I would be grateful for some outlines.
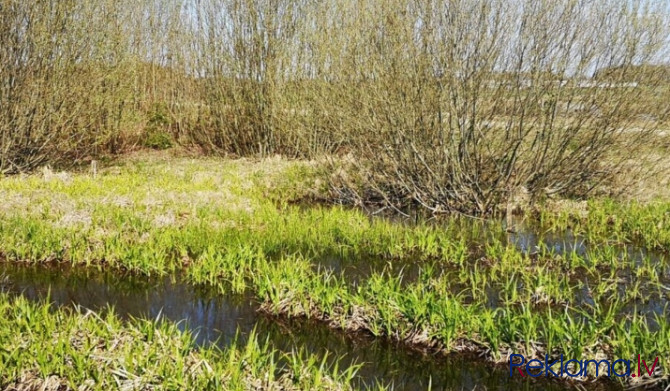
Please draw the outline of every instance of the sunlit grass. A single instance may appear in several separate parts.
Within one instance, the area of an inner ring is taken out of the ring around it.
[[[64,262],[91,267],[105,267],[149,275],[182,272],[191,283],[210,285],[226,292],[253,291],[265,312],[292,317],[311,317],[347,331],[361,331],[442,352],[476,351],[495,362],[504,361],[510,352],[534,356],[563,354],[577,358],[610,356],[630,359],[632,352],[661,356],[662,364],[670,363],[670,328],[666,312],[646,308],[651,301],[668,302],[668,263],[650,253],[629,253],[624,246],[637,243],[641,250],[664,250],[670,242],[667,205],[623,205],[610,201],[593,201],[585,218],[565,212],[542,212],[537,231],[559,233],[570,229],[573,236],[587,243],[584,254],[576,250],[560,252],[540,243],[532,252],[523,252],[511,243],[501,222],[449,218],[437,224],[422,222],[410,225],[370,216],[356,209],[294,205],[290,202],[321,193],[318,164],[276,160],[262,161],[173,160],[168,162],[134,163],[110,168],[96,179],[84,174],[55,174],[0,179],[0,193],[8,200],[0,210],[0,252],[6,260],[18,262]],[[383,265],[357,284],[319,265],[320,258],[332,255],[358,263],[373,259]],[[418,264],[419,273],[411,278],[404,269]]]
[[[282,355],[275,351],[259,336],[252,334],[246,343],[234,343],[223,351],[213,346],[196,348],[193,333],[180,331],[175,324],[156,320],[134,320],[123,323],[111,309],[102,314],[87,311],[57,310],[48,305],[31,303],[22,298],[12,298],[0,293],[0,344],[5,348],[0,350],[0,389],[41,389],[45,390],[68,389],[107,390],[113,389],[218,390],[284,389],[294,390],[313,389],[347,390],[358,367],[354,366],[344,371],[329,366],[302,351]]]
[[[591,200],[585,217],[567,210],[559,211],[543,211],[540,215],[540,221],[542,226],[550,230],[560,232],[570,228],[574,233],[581,235],[591,243],[598,243],[637,244],[647,249],[670,252],[670,202],[664,202],[660,201],[643,203],[635,202],[622,203],[611,200]]]

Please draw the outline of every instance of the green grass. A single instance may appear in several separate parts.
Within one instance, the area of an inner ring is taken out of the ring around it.
[[[82,266],[120,269],[148,275],[176,273],[183,270],[190,283],[212,285],[223,291],[253,291],[266,312],[292,317],[312,317],[347,331],[364,330],[374,335],[445,352],[476,350],[493,362],[505,362],[508,352],[536,356],[564,354],[576,358],[613,357],[630,359],[638,353],[661,357],[662,368],[670,363],[670,328],[666,315],[644,316],[638,312],[653,301],[668,303],[667,264],[647,256],[636,258],[621,252],[623,244],[636,243],[646,250],[664,250],[670,243],[669,204],[622,204],[611,201],[591,201],[586,217],[567,212],[540,213],[538,231],[561,232],[569,228],[590,244],[586,256],[574,253],[557,254],[543,246],[533,255],[524,254],[507,243],[502,223],[450,218],[438,224],[407,225],[383,219],[372,219],[355,209],[294,206],[292,201],[324,195],[319,164],[275,159],[256,162],[177,159],[164,162],[138,160],[105,169],[97,179],[85,174],[52,174],[0,179],[0,194],[6,201],[0,208],[0,252],[6,260],[18,262],[66,262]],[[317,265],[325,255],[384,265],[354,287],[345,275],[337,275]],[[418,264],[421,272],[411,281],[404,268]],[[487,304],[493,295],[495,305]]]
[[[251,335],[246,344],[237,343],[222,351],[214,347],[196,349],[192,333],[179,331],[176,325],[168,322],[145,320],[121,321],[111,309],[103,314],[52,308],[48,305],[31,303],[22,298],[12,298],[0,293],[0,360],[0,389],[33,389],[50,390],[73,389],[100,390],[122,389],[201,390],[249,390],[258,388],[295,390],[313,389],[347,390],[357,367],[341,372],[302,352],[282,356],[255,335]]]
[[[595,244],[600,243],[636,244],[646,249],[670,252],[670,202],[657,201],[645,203],[635,202],[629,202],[623,203],[608,199],[604,200],[593,200],[589,202],[587,214],[581,216],[569,210],[557,212],[545,211],[540,214],[540,224],[547,229],[558,232],[570,229]]]

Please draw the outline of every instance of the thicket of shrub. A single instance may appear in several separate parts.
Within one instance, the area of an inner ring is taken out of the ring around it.
[[[41,165],[75,163],[101,154],[118,153],[138,144],[162,149],[177,143],[199,145],[205,152],[244,155],[282,154],[293,157],[352,155],[363,185],[357,189],[342,181],[343,193],[378,199],[397,206],[415,202],[435,211],[486,213],[522,189],[535,198],[550,194],[582,195],[620,170],[622,164],[668,120],[670,89],[668,78],[670,7],[665,1],[507,0],[339,0],[320,2],[305,0],[138,0],[38,1],[0,0],[0,173],[11,173],[34,169]]]

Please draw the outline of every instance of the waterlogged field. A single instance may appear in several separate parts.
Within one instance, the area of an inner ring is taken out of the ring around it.
[[[279,160],[237,161],[145,158],[125,161],[97,173],[54,173],[46,169],[41,174],[0,179],[0,253],[4,263],[65,263],[82,268],[98,268],[136,275],[157,276],[179,275],[186,284],[209,287],[223,294],[252,295],[260,311],[282,319],[309,318],[345,333],[364,333],[434,354],[432,360],[443,360],[440,354],[477,353],[477,360],[504,367],[513,353],[529,358],[619,359],[660,358],[654,376],[617,378],[583,386],[654,383],[660,389],[667,381],[666,369],[670,363],[670,319],[666,308],[670,293],[670,267],[666,253],[670,245],[670,203],[624,204],[606,200],[590,202],[583,211],[547,211],[519,218],[511,228],[501,222],[451,218],[436,222],[407,223],[375,217],[354,209],[298,205],[295,201],[325,195],[320,164]],[[0,356],[3,389],[24,382],[64,382],[73,388],[85,384],[103,390],[122,373],[136,386],[164,383],[168,389],[192,384],[215,387],[209,378],[238,379],[234,387],[249,388],[254,379],[275,379],[297,388],[347,387],[356,367],[330,370],[299,354],[293,363],[313,375],[282,375],[266,362],[273,362],[271,349],[259,343],[222,352],[191,348],[192,337],[178,332],[168,324],[137,321],[126,324],[115,319],[64,311],[48,312],[48,307],[2,296],[0,306],[9,313],[1,320],[0,332],[9,344],[35,346],[54,340],[42,360],[7,352]],[[215,355],[226,358],[220,366],[200,365],[194,373],[184,369],[193,354],[209,363]],[[171,357],[167,368],[132,356],[154,348],[153,357]],[[69,330],[91,330],[98,342],[74,343]],[[172,343],[148,343],[148,335],[164,335],[182,349],[174,350]],[[250,372],[236,364],[244,354],[254,355]],[[122,355],[115,355],[114,338],[127,342]],[[99,357],[127,364],[102,368]],[[73,353],[66,349],[85,346]]]
[[[123,323],[111,309],[101,316],[91,311],[74,311],[52,308],[48,305],[31,303],[22,298],[11,298],[3,293],[0,297],[0,342],[4,348],[0,353],[0,385],[6,390],[108,390],[112,389],[131,390],[166,389],[174,390],[219,389],[231,390],[248,389],[319,389],[342,390],[350,389],[349,382],[355,369],[343,372],[334,371],[302,352],[297,352],[289,356],[281,356],[254,334],[244,345],[235,343],[223,350],[211,347],[195,347],[194,337],[190,332],[181,331],[172,323],[147,320],[134,320]],[[292,364],[277,368],[281,359]]]

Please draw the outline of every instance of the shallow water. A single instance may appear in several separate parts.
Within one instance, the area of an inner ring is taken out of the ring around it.
[[[279,350],[288,352],[302,348],[318,356],[342,357],[340,367],[355,363],[364,364],[358,373],[355,387],[379,383],[388,385],[392,384],[395,390],[426,390],[430,384],[436,390],[566,390],[569,385],[555,380],[510,378],[505,367],[493,367],[473,357],[458,355],[447,357],[430,357],[389,342],[364,336],[349,336],[329,329],[322,324],[305,321],[288,321],[269,318],[257,312],[257,304],[250,296],[225,296],[168,278],[154,279],[63,267],[27,266],[16,264],[0,263],[0,276],[4,276],[3,289],[13,294],[20,294],[32,300],[48,300],[56,305],[63,306],[75,305],[94,310],[102,310],[112,305],[121,318],[138,317],[156,318],[160,316],[169,321],[179,322],[180,327],[196,331],[198,344],[216,343],[221,346],[231,344],[238,332],[242,342],[254,328],[262,339],[267,338]],[[586,390],[621,390],[617,385],[609,383],[586,384]]]
[[[537,233],[543,231],[535,226],[530,226],[520,220],[515,222],[511,232],[488,227],[478,229],[478,239],[470,238],[474,246],[481,245],[494,235],[501,243],[513,246],[521,252],[528,254],[549,254],[567,256],[574,253],[589,262],[593,248],[586,240],[570,231],[560,233]],[[331,271],[336,275],[342,275],[345,281],[354,286],[366,280],[373,274],[382,272],[392,277],[401,276],[401,284],[409,284],[417,281],[422,273],[422,269],[430,267],[435,275],[455,276],[447,280],[455,281],[460,270],[449,264],[418,262],[389,261],[381,258],[354,258],[331,255],[313,260],[317,266]],[[650,285],[641,285],[640,298],[630,301],[625,307],[625,312],[618,314],[621,319],[633,313],[646,317],[652,331],[656,329],[656,316],[664,317],[670,320],[670,311],[665,310],[670,301],[670,257],[665,253],[649,251],[643,248],[631,245],[612,246],[614,256],[632,261],[632,265],[641,266],[647,261],[656,266],[659,273],[659,283],[666,288],[659,290]],[[569,282],[578,288],[578,293],[571,304],[581,308],[596,305],[589,289],[599,284],[599,280],[583,275],[579,275]],[[616,285],[620,297],[625,297],[625,291],[636,278],[632,269],[618,271]],[[489,284],[486,288],[487,301],[483,304],[489,308],[495,308],[501,306],[500,291],[502,287]],[[466,293],[465,301],[469,300],[467,296],[468,287],[454,284],[453,293]],[[393,221],[411,225],[415,223],[412,219],[399,220],[396,217]],[[468,221],[462,223],[464,231],[469,231]],[[600,306],[606,307],[612,303],[599,301]]]

